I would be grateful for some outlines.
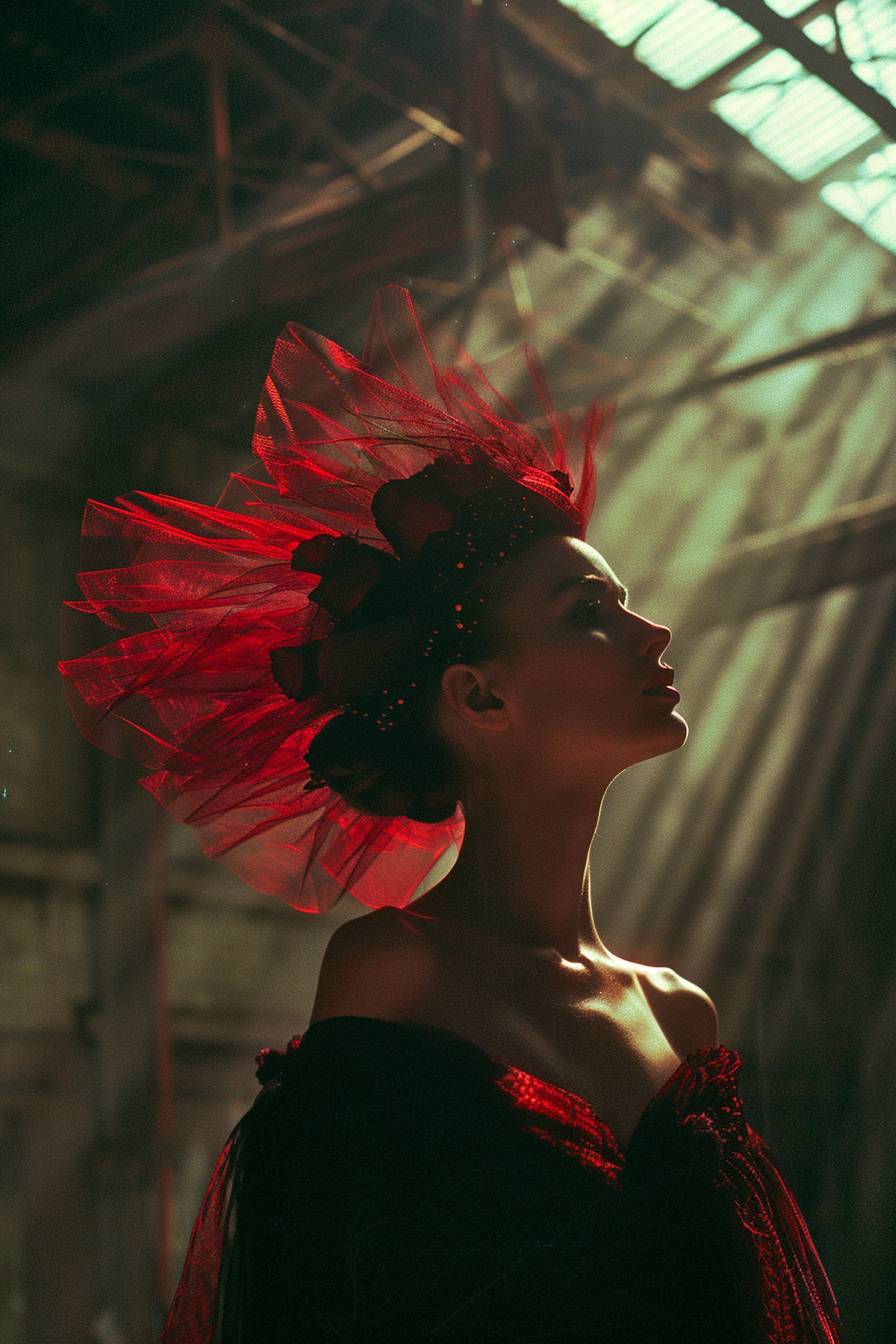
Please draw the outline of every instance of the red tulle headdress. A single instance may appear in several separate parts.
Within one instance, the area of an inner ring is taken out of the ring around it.
[[[80,588],[85,600],[63,604],[62,653],[78,648],[74,613],[89,613],[117,631],[116,641],[59,663],[75,719],[86,739],[113,755],[134,757],[151,772],[139,781],[176,819],[193,826],[205,854],[220,859],[247,884],[305,911],[329,910],[346,891],[369,906],[406,905],[441,854],[463,839],[463,812],[433,824],[401,816],[370,816],[352,807],[310,770],[305,755],[314,736],[336,713],[361,713],[386,733],[408,712],[419,677],[462,656],[478,629],[477,578],[534,536],[556,532],[584,538],[595,499],[595,447],[604,448],[612,407],[594,403],[577,419],[555,413],[535,351],[525,347],[527,365],[549,432],[541,439],[463,350],[451,367],[435,364],[407,289],[390,285],[375,296],[362,360],[300,324],[288,324],[277,341],[256,419],[253,448],[267,475],[232,474],[216,506],[136,490],[110,505],[89,499],[83,516]],[[574,427],[580,443],[579,483],[574,491],[566,452]]]

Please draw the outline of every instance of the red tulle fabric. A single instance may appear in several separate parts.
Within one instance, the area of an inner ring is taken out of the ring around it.
[[[543,407],[547,433],[540,439],[461,349],[452,367],[435,363],[407,289],[390,285],[375,296],[362,360],[316,332],[290,323],[277,341],[256,419],[253,449],[264,469],[257,476],[233,473],[215,506],[137,490],[109,504],[89,499],[82,522],[81,600],[63,605],[60,670],[75,719],[85,738],[112,755],[132,757],[151,771],[139,781],[177,820],[192,826],[206,855],[222,861],[249,886],[309,912],[327,911],[346,891],[368,906],[407,905],[444,851],[463,840],[462,812],[439,824],[361,814],[327,788],[304,791],[310,772],[303,756],[316,733],[340,706],[322,693],[299,702],[284,695],[271,674],[270,650],[320,639],[332,630],[332,618],[308,597],[320,578],[290,568],[296,544],[321,533],[350,534],[374,547],[388,547],[371,518],[371,500],[384,482],[412,475],[437,459],[463,462],[480,452],[513,478],[536,489],[545,471],[570,471],[566,445],[575,439],[579,486],[570,502],[570,531],[584,537],[595,499],[595,448],[605,449],[611,408],[594,404],[579,418],[555,413],[535,352],[524,347],[529,374]],[[96,637],[80,626],[96,617],[115,632],[115,640],[96,649]]]
[[[227,1141],[200,1211],[160,1344],[245,1344],[254,1339],[377,1340],[518,1338],[580,1344],[842,1344],[839,1306],[801,1210],[769,1146],[745,1119],[738,1086],[741,1056],[723,1044],[690,1054],[649,1103],[625,1148],[583,1097],[492,1058],[461,1036],[417,1024],[356,1017],[318,1021],[283,1052],[263,1051],[257,1076],[265,1089]]]

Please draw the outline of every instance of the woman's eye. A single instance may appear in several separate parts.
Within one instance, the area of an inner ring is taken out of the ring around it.
[[[597,601],[590,599],[584,599],[574,605],[573,613],[576,618],[582,617],[584,619],[596,620],[600,617],[600,609]]]

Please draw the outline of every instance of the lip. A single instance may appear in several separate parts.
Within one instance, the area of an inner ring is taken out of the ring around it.
[[[680,700],[680,692],[672,685],[661,685],[648,688],[641,694],[645,696],[652,696],[676,700]]]
[[[664,690],[672,687],[675,669],[669,665],[660,664],[654,670],[656,674],[652,682],[645,687],[642,693],[653,693],[658,690]]]

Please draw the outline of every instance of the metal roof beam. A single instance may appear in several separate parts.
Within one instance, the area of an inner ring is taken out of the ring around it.
[[[838,508],[816,525],[797,524],[772,530],[739,541],[720,551],[707,575],[694,588],[683,616],[675,622],[676,638],[683,641],[683,647],[696,636],[719,625],[742,622],[785,604],[819,597],[840,585],[872,582],[896,569],[896,496],[884,494]]]
[[[619,400],[619,413],[623,414],[677,403],[695,397],[702,397],[719,388],[742,382],[753,377],[803,360],[828,354],[835,355],[844,350],[872,342],[891,341],[896,331],[896,308],[886,312],[834,330],[812,339],[771,353],[760,358],[719,370],[718,372],[649,398],[632,397],[628,402],[624,398]]]
[[[857,76],[846,59],[839,55],[833,55],[807,36],[797,24],[780,16],[763,0],[719,0],[720,4],[754,27],[771,44],[788,52],[810,72],[828,84],[873,121],[892,139],[896,141],[896,107],[885,97]]]

